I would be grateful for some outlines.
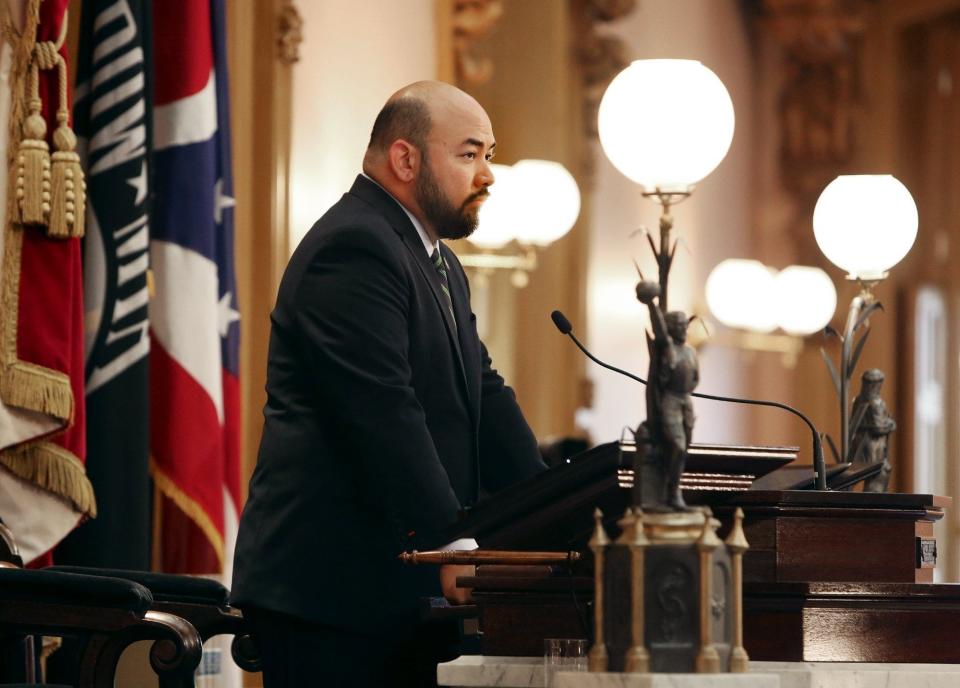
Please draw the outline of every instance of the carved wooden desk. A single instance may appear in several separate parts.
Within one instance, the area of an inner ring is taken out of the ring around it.
[[[753,659],[792,661],[854,661],[960,663],[960,644],[950,641],[949,629],[960,627],[960,586],[931,584],[937,551],[932,529],[952,500],[932,495],[721,489],[732,484],[730,476],[700,465],[695,472],[710,477],[713,487],[690,486],[691,501],[708,502],[722,522],[740,505],[746,514],[745,529],[751,548],[745,556],[745,646]],[[608,450],[581,464],[552,470],[540,478],[476,507],[453,537],[475,536],[482,546],[503,549],[581,550],[584,560],[570,567],[479,567],[476,577],[462,581],[473,588],[483,633],[481,644],[483,654],[515,656],[540,655],[544,637],[589,637],[592,596],[591,562],[586,543],[590,530],[589,511],[599,504],[608,516],[608,528],[616,535],[615,520],[629,501],[630,481],[622,459]]]

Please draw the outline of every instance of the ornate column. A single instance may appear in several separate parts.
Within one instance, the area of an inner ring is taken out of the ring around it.
[[[288,255],[289,162],[291,141],[292,70],[299,58],[299,47],[303,38],[303,21],[292,0],[269,0],[265,2],[227,3],[228,39],[228,57],[231,76],[231,101],[236,203],[236,264],[239,284],[259,286],[239,290],[240,305],[247,325],[241,343],[241,362],[244,487],[253,468],[262,425],[262,409],[265,398],[262,382],[266,375],[269,315]]]

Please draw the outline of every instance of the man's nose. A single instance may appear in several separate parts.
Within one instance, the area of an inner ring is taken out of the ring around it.
[[[495,178],[491,165],[491,164],[488,160],[484,160],[479,174],[480,186],[489,186],[495,183]]]

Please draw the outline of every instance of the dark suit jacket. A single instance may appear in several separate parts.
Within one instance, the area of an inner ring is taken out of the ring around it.
[[[403,566],[396,558],[402,550],[442,547],[444,530],[456,522],[460,509],[476,500],[481,488],[492,492],[544,469],[535,440],[511,392],[494,369],[478,337],[465,274],[453,253],[443,246],[456,318],[455,324],[444,303],[438,276],[413,225],[397,202],[373,182],[359,176],[351,190],[316,223],[295,251],[283,277],[272,317],[264,429],[256,468],[240,524],[233,579],[233,601],[238,606],[250,605],[336,626],[366,630],[414,613],[418,596],[440,594],[436,568]]]

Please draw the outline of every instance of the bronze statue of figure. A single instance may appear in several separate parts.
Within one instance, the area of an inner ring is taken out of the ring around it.
[[[851,444],[853,452],[850,460],[882,465],[881,472],[864,482],[864,492],[885,492],[888,486],[891,470],[888,454],[888,437],[896,428],[896,423],[890,415],[884,402],[880,397],[880,392],[884,379],[884,374],[878,369],[870,369],[863,373],[861,390],[854,400],[851,416],[855,425],[855,429]]]
[[[660,449],[666,485],[664,490],[666,506],[674,510],[685,510],[686,506],[681,493],[680,480],[685,464],[695,419],[690,395],[699,382],[699,368],[695,350],[685,342],[689,320],[683,312],[671,311],[664,314],[654,300],[659,294],[659,287],[655,282],[641,281],[637,287],[637,298],[649,308],[654,337],[651,347],[647,423],[654,446]]]

